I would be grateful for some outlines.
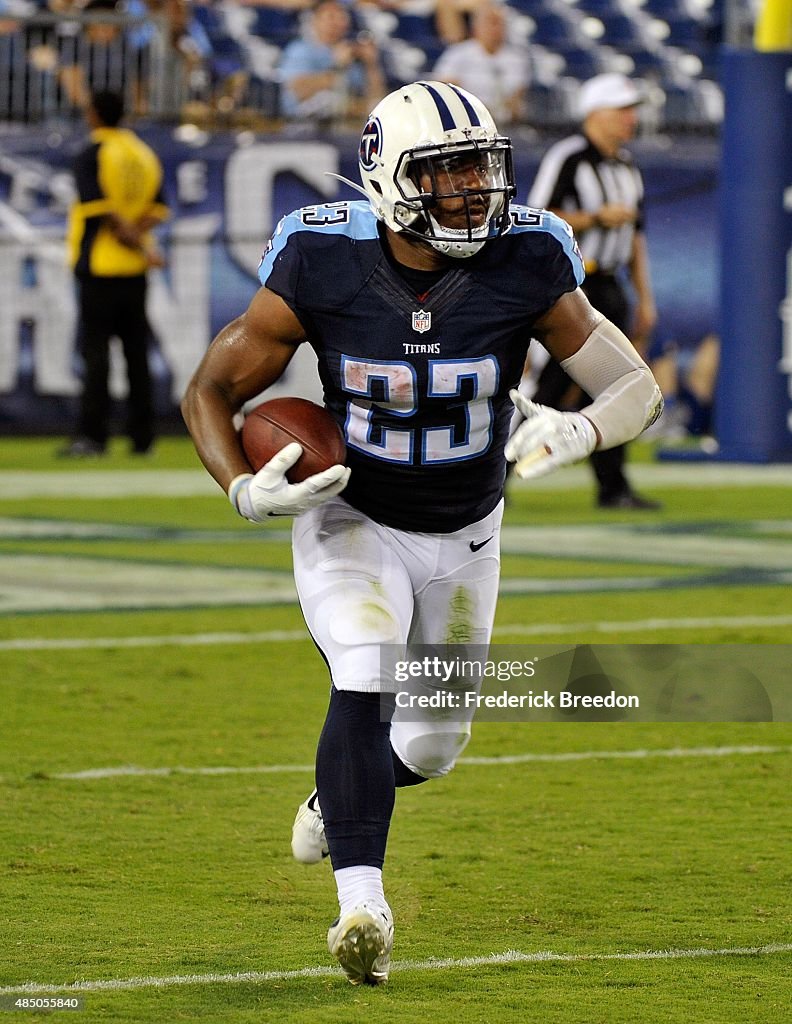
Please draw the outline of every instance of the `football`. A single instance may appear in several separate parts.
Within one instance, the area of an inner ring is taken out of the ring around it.
[[[242,426],[241,439],[246,456],[254,470],[259,470],[279,451],[290,443],[296,441],[303,447],[303,454],[286,475],[290,483],[297,483],[336,464],[345,462],[346,448],[341,430],[326,408],[300,397],[283,397],[263,402],[248,413]]]

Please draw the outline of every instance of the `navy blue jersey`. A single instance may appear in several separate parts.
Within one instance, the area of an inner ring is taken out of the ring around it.
[[[386,257],[377,221],[365,200],[306,207],[282,218],[258,270],[261,283],[282,297],[298,317],[317,356],[327,406],[344,430],[352,474],[342,497],[376,521],[403,530],[450,533],[482,518],[501,500],[506,468],[503,452],[513,408],[507,393],[520,379],[534,323],[565,293],[574,290],[584,278],[582,263],[568,225],[550,212],[512,205],[512,231],[487,242],[475,257],[452,261],[446,274],[419,296]]]

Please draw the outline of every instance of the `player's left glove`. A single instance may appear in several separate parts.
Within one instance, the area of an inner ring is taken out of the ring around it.
[[[298,483],[288,483],[286,472],[298,461],[303,451],[301,444],[292,441],[279,452],[255,474],[241,474],[232,481],[228,490],[229,500],[240,515],[252,522],[260,523],[273,516],[296,516],[319,505],[338,494],[346,487],[351,471],[348,467],[339,464],[311,476]]]
[[[510,397],[516,408],[525,418],[505,446],[505,456],[508,461],[516,463],[515,472],[520,478],[527,479],[543,476],[562,466],[577,462],[588,456],[595,448],[597,441],[596,432],[591,422],[582,414],[574,412],[562,412],[530,401],[516,390],[511,390]]]

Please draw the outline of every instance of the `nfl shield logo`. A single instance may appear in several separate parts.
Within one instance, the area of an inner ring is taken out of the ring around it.
[[[420,310],[412,313],[412,326],[413,330],[419,333],[424,333],[430,330],[431,326],[431,312],[427,312],[423,310]]]

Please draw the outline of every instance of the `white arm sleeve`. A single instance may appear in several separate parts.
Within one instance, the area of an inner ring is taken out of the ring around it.
[[[577,352],[561,362],[562,369],[594,400],[580,412],[593,423],[601,438],[597,449],[607,449],[632,440],[658,418],[664,405],[662,395],[649,368],[623,333],[607,319],[600,322]]]

